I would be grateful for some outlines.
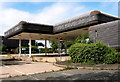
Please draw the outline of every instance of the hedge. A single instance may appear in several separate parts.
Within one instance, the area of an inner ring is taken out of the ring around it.
[[[2,51],[1,54],[7,54],[7,52],[6,51]]]
[[[116,50],[112,48],[111,48],[99,41],[100,42],[98,42],[95,44],[87,44],[77,43],[73,45],[69,48],[69,51],[68,51],[71,58],[71,61],[74,63],[81,63],[96,64],[111,64],[119,62],[119,60],[118,60],[120,57],[119,58],[120,54],[116,53]]]
[[[39,51],[37,47],[36,46],[32,46],[31,49],[32,49],[31,52],[34,53],[39,53]],[[24,54],[28,54],[29,52],[29,47],[21,47],[26,49],[21,51],[23,52],[20,53]],[[17,53],[19,53],[19,46],[17,49]]]
[[[57,54],[57,51],[52,49],[53,48],[47,48],[47,53],[51,53],[56,52]],[[41,48],[40,51],[40,53],[45,53],[45,48]]]

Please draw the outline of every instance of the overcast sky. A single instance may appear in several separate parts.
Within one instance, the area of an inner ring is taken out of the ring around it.
[[[87,13],[93,10],[97,10],[113,15],[118,16],[118,3],[116,2],[0,2],[0,35],[4,35],[4,32],[8,30],[9,29],[14,26],[21,21],[25,21],[34,23],[47,24],[51,24],[51,25],[62,21],[73,17],[78,16],[82,14]]]

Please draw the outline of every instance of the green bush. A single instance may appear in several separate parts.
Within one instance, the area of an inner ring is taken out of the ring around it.
[[[0,47],[2,51],[1,54],[7,54],[8,50],[7,52],[7,47],[4,45],[3,45]]]
[[[117,51],[116,56],[117,63],[120,63],[120,52],[118,52]]]
[[[53,53],[53,49],[49,48],[47,49],[47,53]]]
[[[69,48],[69,52],[71,59],[72,62],[77,63],[81,63],[96,64],[100,64],[98,63],[104,64],[102,63],[106,64],[110,64],[119,62],[117,60],[117,58],[118,54],[116,54],[116,50],[112,48],[111,48],[99,41],[95,44],[87,44],[77,43],[73,45]]]
[[[41,48],[40,51],[40,53],[45,53],[45,49],[43,48]]]
[[[32,51],[32,53],[37,53],[37,51]]]
[[[7,54],[7,52],[5,51],[0,52],[3,54]]]
[[[31,48],[31,52],[34,53],[38,53],[39,52],[37,46],[32,46]],[[29,52],[29,47],[21,47],[26,49],[25,50],[25,51],[21,49],[23,51],[20,53],[24,54],[28,54]],[[17,53],[19,53],[19,46],[17,49]]]
[[[57,52],[55,51],[51,48],[47,48],[47,53],[50,53]],[[40,53],[45,53],[45,48],[41,48],[40,51]]]

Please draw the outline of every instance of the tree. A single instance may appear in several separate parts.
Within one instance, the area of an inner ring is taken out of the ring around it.
[[[38,46],[43,46],[44,48],[44,44],[42,43],[38,43]]]
[[[75,41],[67,41],[67,48],[68,48],[75,43],[73,42]]]
[[[71,40],[67,41],[67,48],[68,48],[72,45],[76,43],[89,43],[93,42],[90,40],[87,42],[86,39],[89,38],[89,33],[88,32],[84,32],[81,37],[79,36],[74,40],[69,41]],[[52,49],[53,49],[53,51],[57,50],[58,48],[59,41],[50,41]],[[64,46],[65,42],[64,40],[62,44],[61,42],[61,49],[65,49],[65,44]]]
[[[89,39],[89,33],[88,32],[84,32],[81,37],[79,36],[74,40],[74,44],[77,43],[86,43],[84,44],[88,43],[86,44],[93,43],[93,41],[92,40],[86,41],[86,39]]]
[[[56,51],[58,48],[58,41],[50,41],[51,45],[53,51]]]
[[[2,45],[2,51],[6,51],[7,47],[4,45]]]
[[[2,54],[6,54],[7,52],[7,47],[4,45],[1,46],[2,52]]]
[[[38,46],[43,46],[44,48],[44,44],[40,42],[41,43],[35,42],[35,45]]]

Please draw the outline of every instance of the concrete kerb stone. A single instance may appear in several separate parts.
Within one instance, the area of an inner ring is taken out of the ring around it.
[[[77,66],[76,65],[77,69],[82,69],[95,70],[120,70],[120,68],[105,68],[93,67],[95,66],[91,67],[83,66],[81,67]],[[61,65],[54,63],[53,65],[60,67],[66,68],[67,66],[68,65]],[[69,65],[69,66],[74,67],[76,66],[73,66]]]
[[[55,63],[52,64],[55,66],[64,68],[68,67],[65,65],[59,65]]]

